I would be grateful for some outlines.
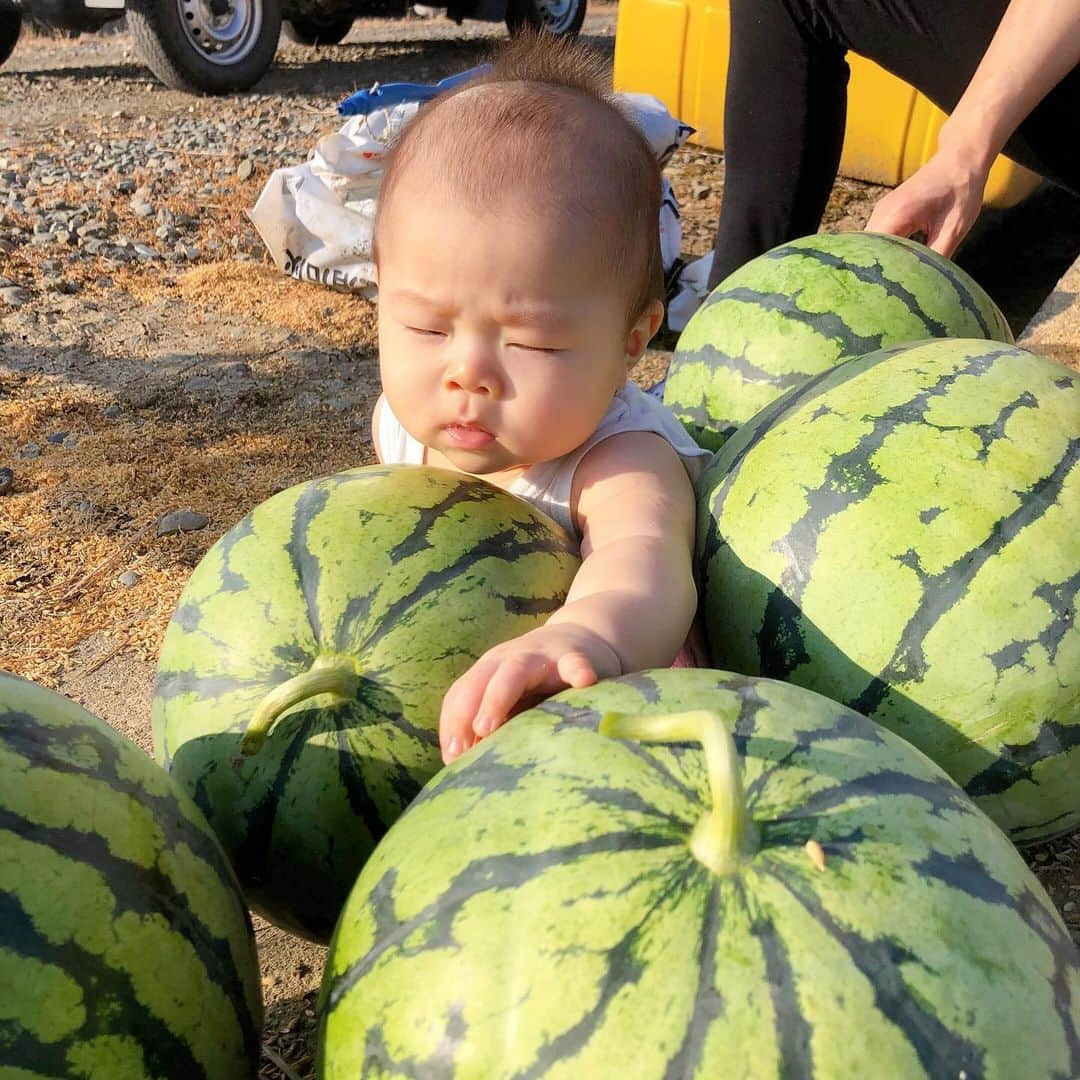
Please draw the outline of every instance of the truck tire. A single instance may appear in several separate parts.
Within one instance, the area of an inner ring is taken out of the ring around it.
[[[274,58],[282,22],[280,0],[128,0],[126,7],[127,23],[142,59],[158,79],[168,87],[196,93],[220,94],[247,90],[264,74]]]
[[[0,14],[0,64],[6,61],[10,56],[16,45],[20,35],[22,20],[20,12],[3,10]]]
[[[288,39],[298,44],[309,46],[334,45],[340,43],[347,35],[353,24],[354,15],[348,14],[343,16],[330,16],[322,19],[311,17],[286,20],[284,24],[284,33]]]
[[[575,36],[580,32],[586,13],[587,0],[508,0],[505,22],[511,34],[525,28],[531,28],[549,33],[556,36]]]

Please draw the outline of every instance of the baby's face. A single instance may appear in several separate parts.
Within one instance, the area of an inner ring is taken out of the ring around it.
[[[496,212],[476,212],[448,193],[402,181],[379,228],[379,346],[382,387],[391,408],[409,433],[463,471],[484,475],[507,473],[566,454],[593,433],[627,374],[626,286],[605,274],[589,237],[565,215],[542,213],[522,199],[507,200]]]

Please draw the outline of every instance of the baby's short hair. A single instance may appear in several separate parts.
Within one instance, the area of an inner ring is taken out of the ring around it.
[[[419,163],[431,170],[432,175],[480,206],[497,205],[508,190],[526,192],[541,208],[570,215],[598,234],[603,270],[626,285],[629,303],[628,322],[632,325],[651,299],[663,300],[663,276],[658,230],[661,195],[660,167],[645,137],[608,90],[610,72],[602,59],[582,44],[549,35],[521,33],[499,48],[485,71],[422,107],[394,142],[387,157],[375,225],[376,260],[380,220],[384,219],[401,176]]]

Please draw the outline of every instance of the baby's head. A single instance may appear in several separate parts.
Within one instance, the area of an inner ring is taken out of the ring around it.
[[[492,473],[562,456],[591,434],[660,323],[663,285],[658,236],[660,168],[644,137],[605,92],[604,65],[582,46],[555,39],[521,37],[505,46],[486,73],[422,108],[394,145],[383,180],[375,232],[379,282],[380,364],[386,398],[409,432],[467,472]]]

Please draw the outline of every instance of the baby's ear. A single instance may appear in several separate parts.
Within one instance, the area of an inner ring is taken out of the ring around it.
[[[625,352],[628,366],[631,366],[641,359],[648,345],[660,327],[664,314],[664,305],[659,299],[653,299],[648,302],[627,334]]]

